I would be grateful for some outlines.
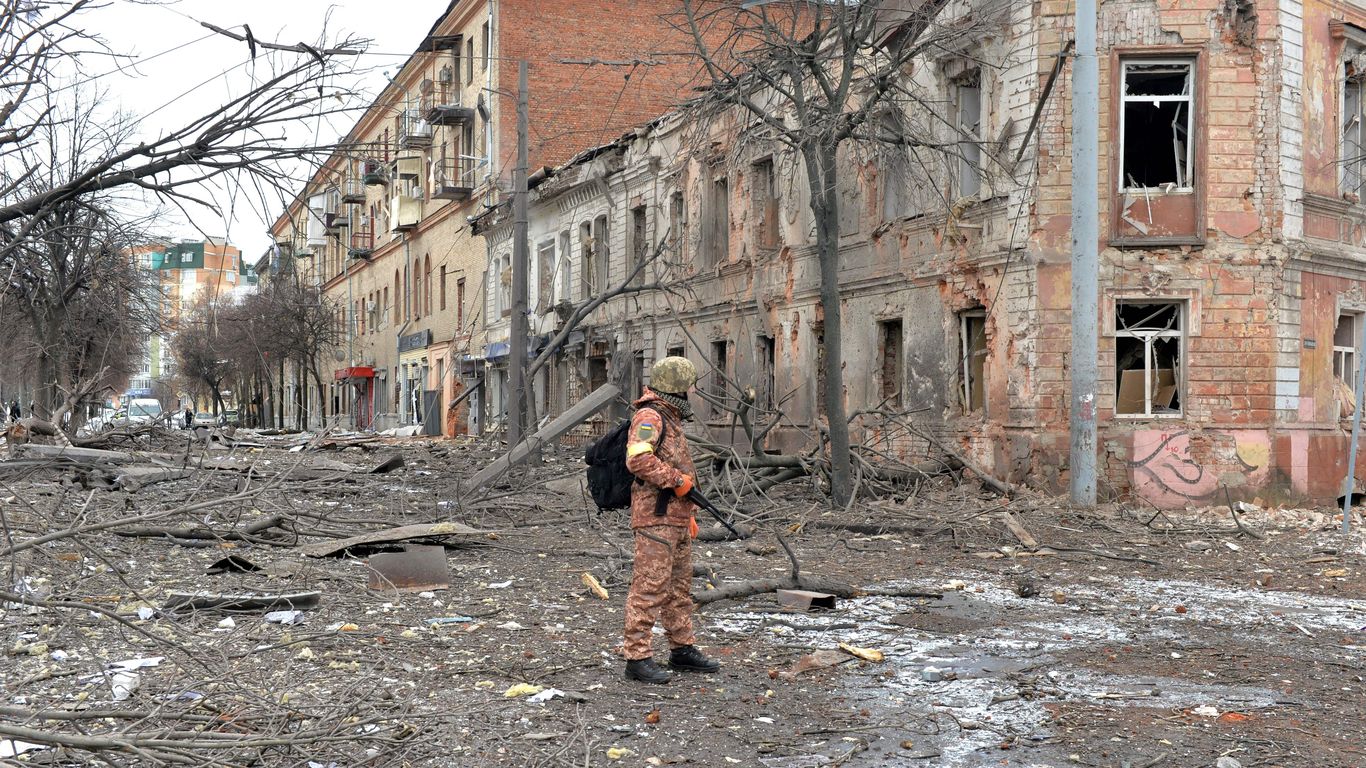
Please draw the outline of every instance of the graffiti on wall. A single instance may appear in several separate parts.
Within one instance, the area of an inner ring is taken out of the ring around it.
[[[1235,472],[1243,476],[1239,485],[1259,486],[1267,479],[1270,461],[1270,439],[1266,432],[1246,430],[1203,434],[1199,439],[1209,441],[1213,448],[1205,452],[1209,458],[1197,458],[1192,451],[1192,434],[1188,430],[1177,428],[1169,430],[1144,430],[1133,433],[1129,465],[1131,491],[1137,496],[1159,508],[1170,509],[1213,502],[1224,472]]]

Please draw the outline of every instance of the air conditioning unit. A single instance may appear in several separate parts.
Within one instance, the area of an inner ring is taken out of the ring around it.
[[[449,66],[443,66],[438,75],[439,82],[446,84],[450,84],[453,80],[453,69]]]
[[[376,311],[376,302],[372,299],[367,299],[365,302],[366,311],[372,314]]]

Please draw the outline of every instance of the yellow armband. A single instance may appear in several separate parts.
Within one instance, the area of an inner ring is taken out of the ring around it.
[[[633,442],[627,445],[626,453],[627,459],[646,453],[654,453],[654,447],[651,443],[643,442]]]

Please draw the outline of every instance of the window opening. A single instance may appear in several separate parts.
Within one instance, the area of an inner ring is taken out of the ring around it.
[[[579,234],[580,250],[580,265],[581,297],[586,299],[594,296],[596,289],[596,276],[595,271],[594,244],[592,234],[592,225],[588,222],[583,222],[580,226]]]
[[[537,258],[537,276],[538,274],[536,312],[542,314],[548,312],[552,304],[553,275],[556,247],[554,240],[548,240],[538,245]]]
[[[774,336],[760,335],[757,341],[757,354],[759,390],[756,394],[755,406],[760,409],[768,411],[772,410],[775,404],[776,372],[776,346]]]
[[[956,117],[959,153],[958,166],[958,197],[975,197],[981,190],[981,128],[982,102],[979,73],[974,70],[969,76],[960,80],[956,86]]]
[[[675,345],[673,346],[669,346],[666,351],[666,356],[679,357],[685,357],[685,347],[682,345]]]
[[[962,383],[961,395],[964,411],[969,413],[982,410],[985,406],[985,390],[984,381],[985,361],[987,353],[986,332],[986,310],[977,309],[960,312],[960,379]]]
[[[599,215],[594,222],[592,234],[593,238],[593,247],[595,279],[595,292],[603,292],[607,290],[610,284],[610,255],[609,251],[610,237],[608,226],[608,219],[606,215]]]
[[[457,278],[456,289],[456,319],[458,328],[463,328],[464,324],[464,318],[465,296],[466,287],[465,278]]]
[[[648,257],[647,220],[647,212],[645,206],[638,206],[631,209],[631,234],[632,268],[638,266],[646,261]]]
[[[713,370],[711,380],[710,394],[718,401],[725,402],[727,390],[726,379],[726,374],[728,370],[728,344],[726,340],[712,341],[712,364]],[[720,412],[718,407],[715,411]]]
[[[902,404],[903,376],[903,336],[902,321],[898,319],[882,321],[878,323],[879,337],[879,351],[881,363],[880,374],[880,393],[882,404],[887,407],[900,408]]]
[[[752,198],[756,237],[756,245],[762,249],[773,249],[778,247],[778,213],[773,158],[767,157],[754,163],[751,167]]]
[[[1120,190],[1160,189],[1167,191],[1192,189],[1193,148],[1191,142],[1193,97],[1192,78],[1193,62],[1124,62],[1121,89],[1122,112],[1120,131],[1121,155]]]
[[[1333,349],[1333,374],[1350,392],[1355,393],[1356,371],[1356,352],[1357,342],[1360,337],[1360,329],[1358,324],[1362,315],[1355,313],[1341,313],[1338,318],[1337,325],[1334,332]]]
[[[1362,169],[1366,166],[1366,160],[1363,156],[1363,148],[1366,144],[1366,132],[1363,128],[1363,108],[1366,104],[1363,94],[1363,83],[1366,79],[1366,71],[1359,70],[1352,61],[1345,65],[1343,84],[1341,158],[1342,166],[1342,193],[1360,197],[1366,176]]]
[[[1116,306],[1116,389],[1115,413],[1119,415],[1179,415],[1181,411],[1179,386],[1182,370],[1183,305],[1179,302],[1119,302]]]
[[[595,391],[607,383],[608,377],[608,365],[606,356],[593,356],[588,359],[589,373],[589,392]]]
[[[710,208],[711,226],[707,265],[714,266],[729,259],[729,196],[728,179],[723,176],[713,180]]]
[[[684,202],[684,194],[680,191],[675,191],[670,195],[669,206],[669,235],[671,243],[681,243],[684,235],[684,228],[686,220]]]

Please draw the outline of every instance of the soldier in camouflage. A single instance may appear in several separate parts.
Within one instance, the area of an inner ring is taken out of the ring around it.
[[[680,671],[716,672],[720,665],[697,650],[690,617],[693,606],[690,592],[692,576],[691,541],[696,535],[695,505],[684,497],[693,486],[694,469],[682,423],[692,416],[687,394],[698,378],[694,366],[684,357],[665,357],[652,366],[650,384],[636,402],[627,445],[627,467],[636,478],[631,495],[631,525],[635,533],[635,555],[632,581],[626,604],[624,653],[627,679],[666,684],[671,678],[670,672],[657,665],[652,657],[651,636],[656,620],[663,624],[671,649],[669,667]]]

